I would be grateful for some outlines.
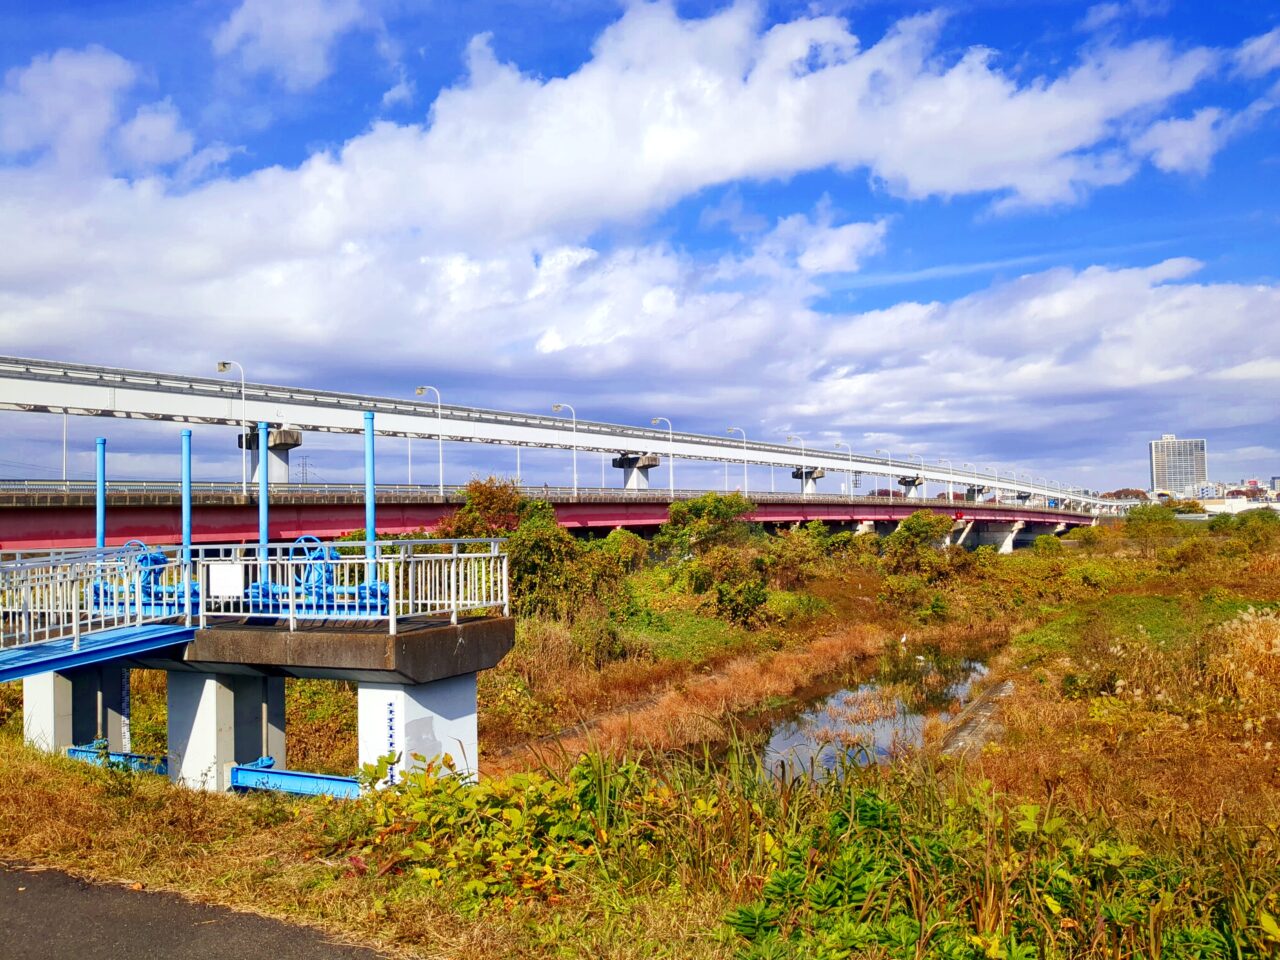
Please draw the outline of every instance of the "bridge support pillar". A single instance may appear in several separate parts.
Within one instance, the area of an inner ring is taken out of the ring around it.
[[[105,664],[78,668],[65,672],[48,672],[23,679],[23,704],[24,738],[28,744],[48,751],[61,751],[70,746],[88,745],[97,740],[106,740],[110,751],[124,751],[124,669],[116,665]]]
[[[362,682],[358,684],[358,751],[360,764],[374,764],[389,754],[398,754],[398,760],[389,770],[385,783],[394,783],[410,770],[421,767],[423,763],[447,754],[453,759],[456,769],[465,776],[474,778],[478,769],[476,673],[469,673],[419,684],[405,684]]]
[[[974,521],[957,521],[952,531],[952,541],[954,545],[963,547],[968,546],[966,542],[973,531],[974,525]]]
[[[287,769],[285,737],[285,680],[281,677],[253,676],[235,676],[229,678],[232,685],[235,732],[235,763],[249,763],[265,755],[273,758],[277,769]]]
[[[235,763],[249,763],[265,755],[273,756],[278,767],[285,767],[284,679],[254,675],[229,675],[174,670],[168,672],[168,750],[170,777],[176,783],[195,789],[222,791],[229,787],[229,768]]]
[[[271,429],[268,436],[267,449],[268,483],[288,483],[290,479],[290,451],[301,445],[301,430],[286,427]],[[250,453],[251,481],[258,481],[261,457],[258,434],[252,430],[239,438],[239,446],[246,446]]]
[[[817,495],[817,480],[825,476],[825,469],[820,467],[798,467],[792,470],[792,478],[801,481],[802,495]]]
[[[978,544],[996,546],[998,553],[1005,554],[1012,553],[1018,533],[1025,527],[1025,521],[1007,522],[997,522],[993,521],[983,523],[978,534]]]
[[[234,693],[230,676],[169,670],[167,677],[168,735],[168,763],[171,781],[190,788],[217,791],[228,789],[229,768],[235,761],[235,724]]]
[[[855,532],[858,534],[876,534],[876,526],[874,521],[870,520],[858,521]]]
[[[613,458],[612,466],[623,470],[624,489],[631,490],[649,490],[649,471],[660,464],[660,458],[654,454],[639,455],[635,454],[622,453],[617,457]]]

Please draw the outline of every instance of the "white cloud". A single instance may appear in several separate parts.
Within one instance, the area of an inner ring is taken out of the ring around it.
[[[186,157],[192,151],[194,139],[191,133],[183,128],[180,114],[169,99],[140,107],[134,117],[116,131],[117,149],[131,168],[145,168],[167,164]]]
[[[214,52],[221,57],[236,56],[246,72],[270,72],[290,91],[297,92],[312,88],[328,77],[332,71],[331,52],[338,38],[361,23],[366,17],[360,0],[245,0],[218,29],[213,38]]]
[[[1260,77],[1280,68],[1280,26],[1267,33],[1250,39],[1240,46],[1234,57],[1236,68],[1241,74],[1251,77]]]
[[[762,222],[731,201],[706,222],[726,222],[745,236],[742,253],[709,259],[643,238],[613,246],[592,239],[607,223],[638,222],[707,187],[828,168],[875,177],[887,190],[909,197],[991,194],[1007,206],[1067,203],[1091,188],[1129,178],[1145,155],[1167,169],[1197,170],[1196,135],[1165,116],[1170,103],[1216,65],[1219,55],[1150,41],[1122,47],[1096,44],[1057,77],[1015,80],[979,49],[954,57],[939,48],[937,17],[910,18],[867,47],[837,18],[806,18],[764,29],[754,8],[738,5],[701,20],[682,20],[670,6],[636,4],[598,38],[588,62],[566,76],[539,78],[497,61],[483,39],[472,44],[466,79],[439,95],[425,124],[378,123],[333,151],[317,152],[295,168],[270,167],[232,178],[216,173],[235,149],[218,143],[193,151],[174,110],[162,100],[120,127],[120,99],[134,81],[133,67],[106,51],[63,52],[31,64],[59,82],[12,71],[6,80],[0,146],[11,155],[100,156],[107,141],[136,162],[178,163],[175,173],[132,181],[40,163],[0,165],[0,232],[20,239],[0,259],[0,337],[8,351],[168,368],[210,369],[214,352],[235,351],[259,377],[320,383],[345,370],[446,368],[474,377],[560,383],[571,377],[609,378],[628,403],[657,389],[692,411],[741,407],[778,422],[900,435],[974,424],[950,439],[959,450],[1005,419],[1071,434],[1123,409],[1118,397],[1203,403],[1216,373],[1280,350],[1263,318],[1277,315],[1275,288],[1191,284],[1186,260],[1140,270],[1047,271],[948,304],[903,304],[881,311],[830,317],[813,308],[828,277],[860,269],[885,243],[887,220],[844,222],[827,207]],[[312,33],[256,29],[269,9],[249,0],[220,33],[228,51],[303,85],[324,77],[342,9]],[[1201,120],[1215,136],[1228,117]],[[1253,396],[1231,415],[1253,417]]]
[[[136,82],[136,70],[127,60],[103,48],[91,46],[83,50],[64,49],[47,56],[38,56],[26,67],[10,69],[5,77],[4,87],[0,95],[0,154],[46,156],[65,168],[95,167],[100,163],[103,140],[117,122],[119,97]]]

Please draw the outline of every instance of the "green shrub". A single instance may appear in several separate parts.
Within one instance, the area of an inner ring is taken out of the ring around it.
[[[1060,556],[1064,551],[1062,544],[1057,537],[1050,534],[1045,534],[1036,537],[1033,547],[1037,555],[1046,556]]]

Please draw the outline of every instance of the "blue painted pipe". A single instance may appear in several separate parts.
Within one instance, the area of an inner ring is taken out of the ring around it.
[[[267,461],[269,427],[266,422],[258,422],[258,431],[259,504],[258,502],[261,575],[265,582],[267,569],[269,534],[269,465]]]
[[[230,787],[233,791],[270,790],[302,795],[323,795],[343,799],[355,799],[361,794],[358,780],[347,777],[274,769],[274,760],[268,756],[248,764],[232,765],[230,773]]]
[[[365,446],[365,511],[366,557],[376,558],[376,549],[374,545],[376,538],[376,501],[374,435],[374,412],[364,412]]]
[[[96,441],[96,471],[95,500],[96,546],[100,549],[105,548],[106,530],[106,438],[98,437]]]
[[[189,563],[191,559],[192,535],[192,509],[191,446],[192,430],[184,429],[181,433],[181,524],[183,555],[184,562]]]

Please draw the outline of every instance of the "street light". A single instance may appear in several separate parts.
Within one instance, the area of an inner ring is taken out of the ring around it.
[[[438,483],[439,495],[443,499],[444,495],[443,472],[442,423],[441,395],[437,387],[428,385],[416,387],[415,394],[420,396],[429,391],[433,391],[436,397],[437,419],[438,472]],[[410,473],[411,471],[411,452],[410,454]],[[413,481],[410,475],[410,484]]]
[[[944,462],[948,465],[949,471],[949,477],[947,487],[947,499],[949,504],[954,502],[953,497],[954,466],[951,460],[946,458],[939,458],[938,462],[940,466]]]
[[[742,428],[730,426],[726,432],[730,434],[737,432],[742,434],[743,452],[743,491],[744,497],[748,492],[747,440],[747,435]]]
[[[879,454],[884,453],[887,462],[889,470],[886,478],[890,481],[889,492],[889,497],[892,501],[893,496],[893,492],[892,459],[891,451],[875,448],[874,453]]]
[[[789,434],[786,439],[788,443],[795,441],[799,442],[801,450],[801,462],[800,469],[802,489],[802,499],[807,498],[807,481],[805,465],[806,458],[805,445],[803,438]]]
[[[217,370],[221,373],[227,373],[234,365],[239,371],[241,390],[241,424],[242,496],[247,496],[247,465],[246,461],[248,441],[247,428],[245,374],[243,366],[235,361],[229,360],[217,362]],[[265,461],[266,451],[259,451],[260,469],[265,468]]]
[[[842,441],[836,441],[834,444],[835,448],[844,447],[848,450],[849,465],[847,479],[849,499],[853,500],[853,475],[852,452],[852,447],[848,444]]]
[[[922,492],[922,499],[928,499],[927,480],[926,482],[923,475],[925,468],[925,462],[922,456],[918,454],[907,454],[908,460],[912,457],[914,457],[920,461],[920,467],[921,473],[920,478],[923,489]]]
[[[672,423],[668,418],[662,417],[655,417],[651,419],[651,424],[656,426],[661,422],[665,422],[667,426],[669,443],[669,489],[671,497],[674,501],[674,463],[675,459],[674,454],[673,429]]]
[[[568,409],[571,414],[572,421],[573,443],[572,449],[573,465],[573,494],[575,502],[578,497],[577,445],[576,434],[576,411],[573,406],[567,403],[554,403],[551,408],[553,412],[560,412],[564,409]]]

